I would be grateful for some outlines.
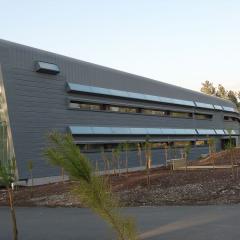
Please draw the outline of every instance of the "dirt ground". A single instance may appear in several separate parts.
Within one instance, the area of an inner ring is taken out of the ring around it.
[[[118,196],[123,206],[149,206],[172,205],[190,205],[213,204],[231,204],[240,202],[240,177],[237,176],[237,168],[235,171],[235,178],[233,179],[231,169],[194,170],[184,171],[170,171],[169,169],[159,168],[150,171],[150,184],[147,184],[147,175],[145,171],[122,174],[120,176],[112,175],[110,178],[112,189]],[[56,207],[60,206],[75,207],[82,207],[78,198],[72,194],[71,190],[77,183],[68,181],[63,183],[57,183],[33,187],[32,194],[30,187],[18,187],[15,191],[15,204],[18,206],[41,206]],[[0,205],[7,205],[7,196],[5,190],[1,188],[0,193]]]

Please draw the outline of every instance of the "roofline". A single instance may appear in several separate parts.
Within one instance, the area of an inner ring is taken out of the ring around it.
[[[182,90],[182,89],[186,91],[186,90],[193,93],[197,93],[204,96],[211,97],[211,98],[227,102],[231,104],[235,105],[232,101],[215,96],[209,95],[201,92],[175,85],[164,82],[154,79],[149,78],[144,76],[142,76],[124,71],[121,70],[108,67],[93,63],[77,59],[72,57],[66,56],[61,54],[48,51],[44,50],[34,47],[18,43],[7,40],[1,39],[0,37],[0,42],[2,42],[6,44],[11,45],[17,46],[25,48],[33,49],[37,51],[44,52],[47,54],[55,55],[55,56],[63,58],[66,58],[73,61],[85,64],[91,65],[95,67],[101,68],[105,70],[109,70],[117,72],[130,76],[139,77],[148,81],[151,81],[156,83],[160,83],[165,85],[174,87],[179,89]]]

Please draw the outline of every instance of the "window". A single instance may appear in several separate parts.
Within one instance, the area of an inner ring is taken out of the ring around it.
[[[231,119],[232,118],[228,116],[224,116],[224,120],[226,121],[230,121]]]
[[[147,109],[143,109],[140,111],[144,114],[155,115],[163,116],[167,114],[166,113],[165,111],[155,110]]]
[[[191,142],[189,141],[175,141],[177,142],[173,142],[173,146],[176,147],[183,147],[191,145]]]
[[[137,113],[138,111],[138,109],[136,108],[126,107],[118,106],[114,106],[110,105],[109,108],[110,111],[117,112],[132,113]]]
[[[168,144],[163,142],[157,143],[159,142],[155,142],[153,143],[152,144],[152,148],[156,149],[159,148],[165,148],[169,145]]]
[[[208,120],[212,119],[213,116],[209,114],[205,114],[195,113],[195,119],[200,120]]]
[[[239,119],[235,117],[228,116],[224,116],[224,121],[236,121],[240,122],[240,119]]]
[[[103,150],[107,152],[111,152],[114,148],[115,149],[121,144],[121,151],[125,151],[124,143],[90,143],[92,144],[79,144],[77,145],[79,148],[81,152],[87,153],[98,152],[102,152]],[[137,144],[139,143],[127,143],[128,151],[137,150]]]
[[[170,116],[172,117],[185,118],[192,118],[192,113],[182,112],[170,112]]]
[[[81,152],[88,153],[92,153],[97,152],[99,153],[104,151],[107,152],[111,152],[118,147],[119,147],[120,151],[125,152],[125,143],[123,142],[121,143],[96,143],[82,144],[78,144],[79,149],[80,147]],[[205,140],[197,140],[196,142],[188,141],[184,141],[168,142],[170,143],[164,142],[151,142],[151,149],[164,149],[169,148],[169,146],[172,148],[183,148],[189,145],[202,146],[207,146],[207,141]],[[144,151],[145,147],[145,142],[133,142],[131,143],[127,143],[127,150],[130,151],[136,151],[140,150]]]
[[[128,114],[134,113],[138,113],[142,114],[160,116],[164,116],[180,118],[191,118],[193,117],[193,113],[189,112],[178,112],[167,110],[163,110],[142,108],[137,106],[135,107],[122,105],[118,105],[116,104],[112,105],[108,103],[101,103],[89,102],[85,100],[76,100],[74,99],[69,101],[69,108],[75,109],[90,110],[108,111],[112,112],[125,113],[130,113]],[[213,116],[212,115],[204,114],[199,114],[195,114],[196,119],[209,119]]]
[[[75,108],[87,110],[101,110],[103,109],[103,105],[99,104],[85,103],[86,102],[82,103],[84,102],[71,101],[69,107],[71,108]]]
[[[102,144],[78,144],[78,146],[81,152],[100,152],[104,149],[104,145]]]
[[[206,146],[207,145],[207,141],[205,140],[197,140],[195,143],[196,146]]]

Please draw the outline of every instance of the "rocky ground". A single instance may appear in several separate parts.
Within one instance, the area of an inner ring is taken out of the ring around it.
[[[118,193],[122,202],[129,206],[149,206],[172,205],[191,205],[224,204],[240,203],[240,179],[233,180],[229,170],[215,170],[211,171],[203,171],[184,173],[176,172],[167,176],[158,177],[154,179],[149,187],[140,184],[130,189],[118,191]]]
[[[180,171],[172,171],[165,169],[157,169],[150,172],[150,184],[147,184],[147,176],[145,172],[138,172],[126,174],[119,176],[111,176],[111,180],[112,190],[119,196],[121,203],[125,206],[149,206],[172,205],[187,205],[218,204],[231,204],[240,202],[240,176],[239,179],[236,172],[233,180],[231,169],[208,170]],[[59,206],[76,207],[82,207],[77,197],[72,194],[71,189],[77,184],[73,182],[58,183],[33,187],[32,194],[30,187],[20,187],[14,191],[16,206],[44,206],[55,207]],[[5,189],[0,189],[0,205],[7,205],[7,195]]]

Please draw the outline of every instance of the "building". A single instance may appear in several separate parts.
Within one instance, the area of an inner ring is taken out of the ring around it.
[[[29,175],[27,168],[27,164],[29,160],[33,161],[35,177],[40,178],[49,176],[60,175],[60,170],[49,166],[43,156],[43,151],[47,143],[47,133],[54,130],[64,133],[70,133],[78,145],[94,164],[98,160],[98,166],[103,166],[101,155],[103,150],[110,157],[112,150],[119,142],[129,142],[129,167],[139,166],[137,144],[148,140],[152,142],[153,164],[165,164],[164,147],[169,146],[168,158],[178,157],[185,145],[191,143],[190,159],[196,159],[208,152],[207,140],[211,137],[215,138],[217,150],[221,150],[225,145],[229,137],[228,131],[230,130],[235,143],[239,143],[239,126],[240,116],[232,102],[150,79],[119,71],[44,51],[6,41],[0,39],[0,72],[1,94],[1,144],[0,151],[2,163],[15,157],[19,179],[27,179]]]

